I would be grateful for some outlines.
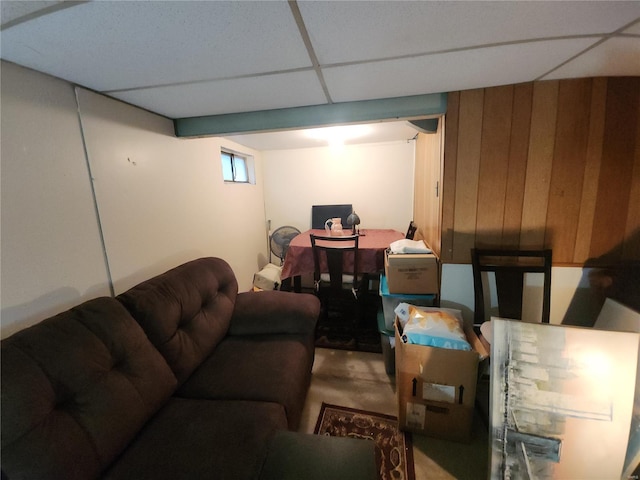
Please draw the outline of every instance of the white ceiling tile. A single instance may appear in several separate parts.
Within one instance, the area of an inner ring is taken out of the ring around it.
[[[307,67],[311,64],[294,19],[286,2],[120,2],[107,1],[85,3],[47,15],[2,31],[2,58],[102,91],[233,76]]]
[[[104,93],[170,117],[186,117],[324,104],[326,99],[287,1],[218,0],[214,1],[119,1],[63,2],[16,2],[1,0],[3,18],[19,20],[0,32],[1,58]],[[640,17],[640,1],[376,1],[297,1],[306,26],[333,102],[344,102],[435,93],[529,81],[551,72],[548,78],[603,75],[640,75],[636,69],[640,22],[626,28],[624,34],[588,51],[603,35],[620,30]],[[583,55],[552,72],[557,67],[584,50]],[[530,42],[544,37],[545,42]]]
[[[0,1],[0,20],[2,25],[28,15],[31,15],[40,10],[60,4],[64,0],[23,1],[7,0]]]
[[[640,76],[640,38],[618,37],[608,40],[588,51],[549,74],[543,79],[554,79],[603,76]]]
[[[428,1],[374,2],[330,2],[319,1],[298,3],[320,63],[324,65],[337,63],[440,51],[476,45],[482,45],[540,38],[613,32],[640,16],[640,2],[563,2],[478,1],[464,2]]]
[[[261,110],[322,104],[327,102],[315,72],[309,71],[279,74],[176,86],[169,86],[115,93],[111,96],[141,107],[149,109],[171,118],[177,118]]]
[[[331,96],[334,101],[361,100],[399,96],[400,92],[407,95],[444,92],[477,88],[481,86],[493,86],[531,81],[550,70],[554,66],[590,45],[594,41],[589,39],[574,39],[550,42],[545,41],[486,48],[449,53],[424,56],[419,59],[403,59],[322,69]]]

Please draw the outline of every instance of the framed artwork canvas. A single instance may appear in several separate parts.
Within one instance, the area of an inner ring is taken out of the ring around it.
[[[532,323],[494,318],[492,322],[493,335],[491,358],[491,410],[490,414],[491,436],[491,479],[517,478],[522,479],[617,479],[623,475],[634,400],[639,335],[635,333],[607,331],[576,327]]]
[[[628,307],[612,299],[607,298],[594,324],[595,329],[633,332],[640,333],[640,314]],[[625,468],[621,477],[625,480],[631,478],[634,472],[640,463],[640,379],[637,378],[640,373],[640,352],[639,352],[636,381],[636,386],[632,419],[629,440],[625,462]]]

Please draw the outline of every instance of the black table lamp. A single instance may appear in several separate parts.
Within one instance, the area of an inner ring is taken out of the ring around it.
[[[352,226],[352,234],[356,235],[356,226],[360,224],[360,219],[358,215],[357,215],[354,210],[347,218],[347,224],[351,226]]]

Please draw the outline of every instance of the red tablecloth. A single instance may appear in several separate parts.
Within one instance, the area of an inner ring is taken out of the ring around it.
[[[384,252],[392,242],[404,238],[404,234],[395,230],[387,229],[367,229],[362,231],[359,240],[359,271],[363,273],[376,273],[384,270]],[[282,279],[288,278],[314,272],[314,265],[310,234],[325,235],[325,230],[316,230],[303,232],[292,240],[286,255],[281,276]]]

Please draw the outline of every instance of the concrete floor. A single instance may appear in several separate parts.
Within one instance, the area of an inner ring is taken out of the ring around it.
[[[356,352],[317,348],[311,384],[302,418],[300,432],[313,433],[322,402],[398,416],[395,388],[395,376],[386,374],[382,354]],[[416,480],[452,480],[475,480],[488,478],[488,432],[477,414],[474,421],[472,442],[468,444],[454,442],[412,434]]]

